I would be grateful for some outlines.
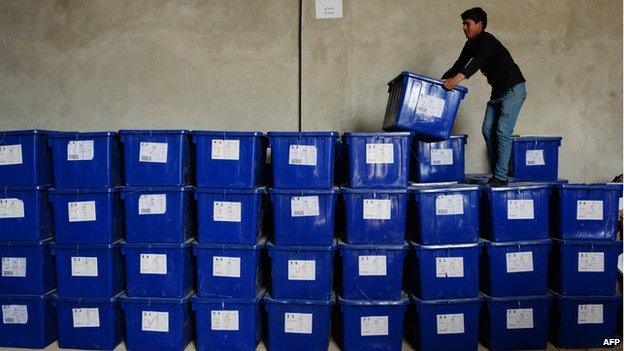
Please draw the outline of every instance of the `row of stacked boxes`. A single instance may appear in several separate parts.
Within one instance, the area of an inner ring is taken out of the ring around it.
[[[439,184],[407,186],[410,167],[417,182],[464,181],[463,136],[450,137],[450,129],[464,90],[443,91],[440,84],[409,73],[392,82],[387,114],[396,121],[423,125],[410,155],[411,133],[346,133],[341,144],[336,133],[268,133],[272,156],[265,159],[266,139],[259,133],[192,132],[196,165],[193,169],[188,131],[122,131],[125,187],[120,189],[121,157],[114,133],[49,133],[54,152],[55,189],[50,192],[55,215],[57,271],[67,276],[58,278],[59,344],[63,347],[108,348],[120,342],[122,325],[119,300],[125,313],[126,345],[132,349],[155,348],[181,349],[191,340],[191,305],[194,310],[198,349],[253,348],[260,338],[262,321],[267,320],[269,349],[297,348],[326,349],[329,340],[331,307],[335,300],[332,285],[334,267],[343,279],[337,279],[339,328],[337,338],[345,349],[365,348],[400,349],[405,307],[409,306],[407,333],[422,350],[458,348],[476,349],[479,335],[493,350],[545,343],[549,300],[545,288],[548,244],[542,241],[543,232],[509,235],[510,230],[483,230],[488,240],[479,240],[480,228],[497,227],[486,219],[526,228],[543,227],[544,190],[550,187],[532,185],[482,191],[479,186]],[[4,133],[0,149],[1,179],[6,186],[52,184],[42,132],[24,133],[32,145],[19,133]],[[5,301],[19,299],[13,291],[2,290],[3,308],[9,306],[0,333],[0,339],[7,347],[35,341],[44,346],[55,338],[54,318],[48,291],[54,287],[53,271],[27,276],[48,284],[29,307],[31,317],[48,318],[47,324],[30,317],[26,334],[18,309]],[[558,138],[514,137],[512,172],[517,180],[556,182]],[[583,251],[585,288],[583,294],[598,294],[588,286],[608,288],[615,277],[614,259],[619,247],[593,243]],[[590,301],[603,301],[599,324],[596,307],[579,309],[579,323],[554,333],[564,339],[585,333],[597,337],[612,337],[616,297],[593,296]],[[594,218],[571,224],[582,228],[590,223],[612,237],[614,187],[591,186],[580,200],[589,200]],[[122,262],[113,252],[120,247],[126,258],[126,296],[87,299],[70,297],[78,289],[80,295],[98,294],[83,287],[93,285],[93,265],[82,258],[98,257],[97,270],[104,292],[119,291],[116,277],[124,277]],[[575,270],[569,254],[551,257],[551,285],[574,285]],[[565,195],[568,185],[554,188],[550,218],[565,223],[570,200]],[[19,223],[53,223],[46,219],[46,187],[19,193],[24,198],[36,196],[41,213]],[[263,295],[263,251],[270,255],[270,294]],[[72,245],[67,256],[78,260],[75,267],[58,263],[61,245]],[[349,188],[334,189],[333,173],[342,174],[348,168]],[[561,320],[578,311],[562,302],[552,315]],[[7,201],[13,188],[7,188],[1,213],[15,211]],[[334,217],[347,234],[335,242]],[[5,257],[24,256],[46,268],[44,258],[11,253]],[[273,206],[265,206],[263,184],[274,184],[268,191]],[[41,234],[36,240],[53,232],[42,227],[20,238]],[[403,262],[407,251],[406,293],[402,292]],[[197,272],[197,295],[192,297],[194,265]],[[486,307],[479,332],[479,307],[484,300]],[[527,201],[532,199],[534,219],[527,218]],[[602,201],[602,221],[597,218],[595,201]],[[112,239],[96,243],[90,242],[92,234]],[[98,252],[81,251],[90,245],[104,245]],[[345,216],[340,213],[339,192],[343,192]],[[333,251],[338,250],[341,259],[333,266]],[[194,168],[196,189],[188,188]],[[125,244],[113,241],[122,237],[125,216]],[[195,202],[197,206],[197,231],[193,227]],[[75,224],[86,224],[92,227],[69,230]],[[61,319],[61,302],[70,302]],[[273,174],[263,171],[271,159]],[[18,287],[14,279],[0,287]],[[102,149],[99,137],[106,139],[107,146]],[[262,319],[262,300],[268,315]],[[73,173],[75,181],[62,185]],[[404,242],[410,232],[410,250]],[[75,166],[91,160],[92,166]],[[2,230],[0,237],[16,231]],[[25,218],[14,214],[2,218]]]

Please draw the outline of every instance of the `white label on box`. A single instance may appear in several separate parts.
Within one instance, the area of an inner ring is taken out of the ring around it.
[[[533,258],[532,251],[526,252],[518,252],[506,253],[506,273],[534,272]]]
[[[3,324],[28,324],[28,309],[27,305],[2,305],[2,310]]]
[[[140,142],[139,159],[140,162],[163,163],[167,163],[168,149],[168,144],[166,143]]]
[[[525,162],[526,166],[541,166],[545,165],[544,152],[544,150],[526,150]]]
[[[290,145],[289,150],[289,165],[317,166],[317,150],[316,146],[312,145]]]
[[[440,166],[453,165],[453,149],[432,149],[430,157],[432,166]]]
[[[459,278],[464,277],[464,264],[463,257],[437,257],[436,260],[436,278]]]
[[[241,202],[213,201],[213,220],[217,222],[241,222]]]
[[[27,258],[22,257],[2,257],[2,277],[26,277]]]
[[[507,200],[507,219],[511,220],[526,219],[534,219],[534,201],[531,199],[524,200]]]
[[[73,324],[73,328],[92,327],[100,327],[99,312],[99,308],[72,308]]]
[[[142,311],[142,325],[141,327],[142,331],[163,332],[169,332],[169,312],[146,311]]]
[[[384,336],[389,334],[388,320],[388,316],[364,316],[360,317],[361,327],[361,336]]]
[[[75,222],[96,221],[96,206],[95,201],[83,201],[79,202],[68,202],[68,212],[69,222]]]
[[[211,310],[211,330],[228,331],[239,331],[239,311],[235,310]]]
[[[290,313],[286,312],[284,318],[284,333],[308,334],[312,334],[312,327],[313,315],[308,313]]]
[[[530,329],[534,328],[533,313],[533,308],[528,308],[524,309],[506,309],[506,325],[507,329]]]
[[[291,217],[319,216],[320,212],[319,205],[319,196],[304,196],[300,197],[291,197]]]
[[[0,218],[25,218],[24,204],[22,200],[15,198],[7,198],[3,199],[0,199]]]
[[[358,256],[358,270],[360,276],[387,276],[387,260],[385,255],[365,255],[363,256]]]
[[[140,195],[138,204],[139,208],[139,215],[158,215],[166,213],[167,203],[167,199],[166,194],[157,194],[153,195]]]
[[[622,197],[619,198],[618,209],[620,211],[624,210],[623,209],[624,204],[623,199]]]
[[[267,164],[271,164],[272,162],[272,150],[269,146],[266,150],[266,158],[265,163]]]
[[[391,200],[387,199],[380,199],[382,200],[374,199],[363,199],[363,219],[383,220],[387,220],[391,219]]]
[[[576,220],[603,220],[603,201],[579,200],[577,202],[577,213]]]
[[[16,145],[4,145],[0,146],[0,166],[9,165],[17,165],[23,163],[22,158],[22,148],[20,143]]]
[[[417,107],[417,113],[426,115],[437,118],[441,118],[443,113],[445,104],[445,100],[432,95],[427,95],[423,89],[419,96]]]
[[[580,304],[578,307],[578,313],[577,320],[578,324],[603,324],[603,304]]]
[[[94,140],[75,140],[73,141],[69,141],[67,147],[67,161],[72,161],[93,160],[94,156]]]
[[[604,272],[604,252],[578,252],[578,272]]]
[[[98,261],[97,257],[71,257],[71,276],[98,277]]]
[[[316,276],[316,266],[314,260],[288,260],[288,280],[314,281]]]
[[[213,276],[222,277],[241,278],[241,257],[235,257],[213,256]]]
[[[394,164],[394,145],[390,143],[382,143],[372,144],[366,143],[366,164]]]
[[[214,160],[240,160],[240,144],[239,140],[230,140],[212,139],[211,158]]]
[[[440,216],[445,215],[460,215],[464,214],[463,201],[463,195],[437,195],[435,204],[436,210],[436,215]]]
[[[436,316],[437,328],[437,334],[462,334],[465,332],[464,325],[464,313],[458,314],[441,314]]]
[[[316,19],[343,18],[343,13],[342,0],[315,0],[315,9]]]
[[[152,274],[167,275],[167,254],[140,254],[140,274]]]

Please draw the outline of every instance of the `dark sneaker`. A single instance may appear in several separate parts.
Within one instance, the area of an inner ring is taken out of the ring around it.
[[[493,176],[488,182],[488,183],[485,185],[493,188],[498,187],[508,186],[508,181],[499,179]]]

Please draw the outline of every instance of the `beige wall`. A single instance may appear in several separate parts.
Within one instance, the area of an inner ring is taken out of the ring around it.
[[[7,0],[0,3],[0,129],[42,128],[72,130],[114,130],[124,128],[171,128],[249,130],[296,130],[298,123],[298,0],[131,0],[53,0],[29,1]],[[611,177],[622,170],[622,4],[620,0],[563,1],[512,0],[484,1],[424,0],[344,0],[344,19],[315,20],[313,0],[304,0],[303,36],[302,121],[304,130],[379,130],[387,101],[386,83],[403,69],[438,77],[455,61],[465,39],[461,30],[459,12],[480,4],[489,14],[489,30],[507,46],[527,79],[528,96],[515,132],[564,136],[560,159],[560,176],[576,181],[596,181]],[[470,91],[461,107],[455,131],[469,134],[467,172],[481,172],[487,169],[480,127],[489,87],[479,72],[464,84]]]

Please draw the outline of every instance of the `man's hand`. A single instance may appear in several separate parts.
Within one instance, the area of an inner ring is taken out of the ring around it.
[[[462,73],[458,73],[458,74],[451,78],[445,79],[443,80],[445,89],[450,90],[454,89],[461,81],[465,79],[465,77]]]

